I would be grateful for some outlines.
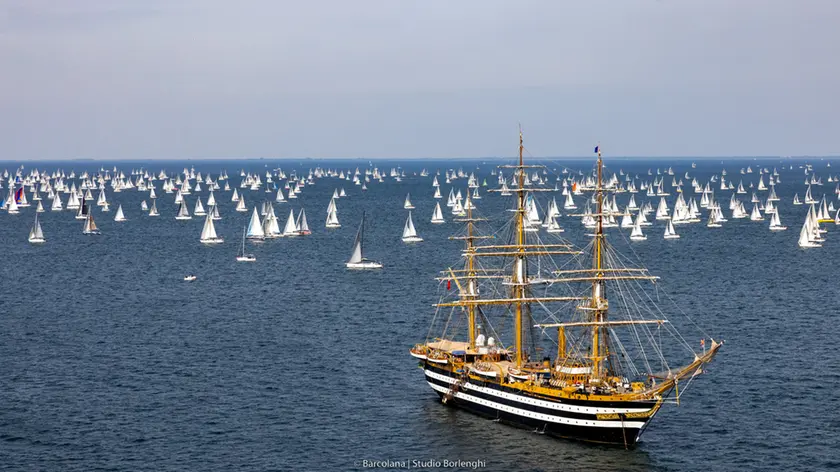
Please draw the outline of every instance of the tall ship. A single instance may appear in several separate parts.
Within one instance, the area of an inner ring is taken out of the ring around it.
[[[615,182],[605,183],[601,150],[596,147],[597,165],[584,190],[593,192],[583,217],[592,241],[581,249],[553,234],[547,243],[539,232],[530,231],[529,211],[536,194],[554,190],[530,184],[543,167],[523,163],[523,140],[520,132],[518,165],[499,166],[503,173],[512,173],[512,182],[495,191],[509,193],[516,202],[502,227],[481,231],[488,220],[477,217],[471,207],[459,221],[466,226],[463,232],[449,239],[461,240],[466,245],[457,266],[441,272],[438,278],[442,292],[426,342],[411,347],[410,354],[418,360],[426,381],[445,405],[462,408],[492,419],[562,438],[633,447],[665,403],[679,403],[680,397],[716,355],[722,344],[701,330],[696,343],[688,343],[657,302],[659,295],[650,293],[657,279],[644,268],[634,267],[608,241],[604,229],[615,216],[608,207],[609,197],[620,186]],[[673,304],[674,320],[683,311]],[[686,314],[683,321],[698,329]]]

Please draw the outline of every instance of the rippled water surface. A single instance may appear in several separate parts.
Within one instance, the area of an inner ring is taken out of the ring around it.
[[[764,223],[732,219],[717,231],[700,224],[677,227],[682,239],[664,242],[661,222],[647,229],[648,241],[632,245],[639,260],[663,279],[663,288],[696,322],[727,343],[706,374],[697,379],[678,405],[666,405],[633,451],[551,439],[442,406],[407,353],[407,347],[425,338],[437,296],[436,272],[457,263],[461,243],[446,239],[458,229],[447,212],[444,226],[428,223],[434,206],[430,179],[410,174],[459,167],[489,180],[493,162],[379,161],[380,169],[401,165],[410,176],[400,183],[371,184],[367,193],[348,182],[324,179],[306,188],[297,201],[276,207],[282,226],[291,208],[306,208],[313,235],[248,245],[258,260],[252,265],[233,261],[248,214],[236,213],[228,192],[217,193],[223,219],[216,225],[226,244],[209,248],[198,243],[203,220],[176,221],[172,195],[159,194],[160,218],[149,218],[140,211],[141,192],[110,193],[112,213],[94,212],[103,235],[86,237],[70,211],[41,215],[48,243],[36,248],[25,241],[34,213],[34,206],[15,216],[0,212],[0,465],[4,470],[361,470],[361,460],[482,460],[485,470],[825,470],[840,467],[840,357],[838,353],[840,304],[836,267],[840,258],[840,230],[830,223],[824,248],[803,250],[795,244],[808,207],[791,205],[794,192],[804,195],[803,169],[782,170],[780,212],[788,231],[772,234]],[[304,171],[313,167],[365,168],[367,161],[193,161],[119,164],[124,171],[142,166],[176,173],[186,165],[214,175],[227,168],[236,187],[239,168],[263,172],[268,168]],[[750,164],[781,168],[782,161],[700,161],[693,171],[689,161],[614,161],[608,165],[647,177],[647,170],[672,164],[678,179],[686,170],[704,181],[725,167],[734,181],[757,182],[758,173],[741,176],[737,170]],[[348,272],[344,267],[363,210],[369,215],[366,255],[386,264],[380,272]],[[413,195],[415,223],[424,243],[408,246],[399,241],[405,216],[402,203],[408,191]],[[329,231],[322,226],[330,194],[343,185],[349,196],[337,202],[342,228]],[[508,202],[483,191],[479,211],[498,222]],[[561,217],[567,239],[582,246],[588,242],[577,219]],[[95,170],[99,163],[39,163],[39,169]],[[590,169],[591,161],[546,162],[550,168]],[[263,192],[244,192],[249,208],[269,196]],[[116,203],[122,203],[128,223],[112,221]],[[835,200],[833,182],[813,190]],[[814,168],[825,181],[832,169],[817,160]],[[199,275],[193,284],[181,281],[187,272]],[[715,192],[725,205],[730,193]],[[196,195],[187,196],[191,211]]]

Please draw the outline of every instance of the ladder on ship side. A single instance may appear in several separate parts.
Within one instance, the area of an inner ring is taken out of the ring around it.
[[[443,396],[441,400],[444,405],[449,401],[453,399],[457,393],[461,390],[466,382],[466,376],[460,376],[456,381],[452,383],[450,388],[447,393]]]

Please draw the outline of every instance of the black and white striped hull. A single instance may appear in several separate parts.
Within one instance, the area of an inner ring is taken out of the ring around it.
[[[658,409],[656,401],[611,402],[580,400],[557,400],[534,396],[522,391],[490,382],[481,382],[471,378],[452,393],[452,385],[459,380],[448,370],[426,362],[424,368],[425,376],[429,385],[443,398],[451,394],[446,403],[506,423],[534,430],[557,437],[629,447],[635,444],[646,426]]]

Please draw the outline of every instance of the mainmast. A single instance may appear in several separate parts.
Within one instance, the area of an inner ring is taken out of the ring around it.
[[[517,195],[517,253],[514,264],[514,272],[512,278],[512,282],[514,290],[513,296],[515,300],[515,359],[516,367],[521,368],[523,361],[523,336],[522,327],[524,288],[527,282],[526,277],[525,240],[524,221],[525,213],[524,168],[523,152],[524,148],[522,132],[520,128],[519,140],[518,190]]]
[[[608,356],[608,351],[605,336],[602,340],[601,331],[602,327],[601,323],[605,322],[607,318],[608,303],[606,298],[604,274],[602,265],[603,261],[604,238],[603,229],[603,197],[602,162],[600,146],[595,147],[598,156],[597,163],[597,180],[596,185],[597,213],[594,246],[594,259],[593,263],[594,275],[592,283],[592,294],[591,309],[593,313],[592,344],[592,379],[600,379],[602,367],[601,361]],[[604,348],[602,353],[601,344]]]

